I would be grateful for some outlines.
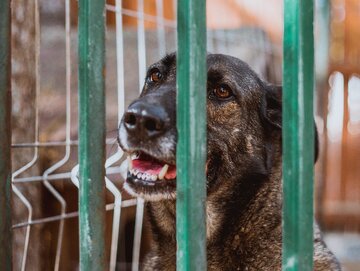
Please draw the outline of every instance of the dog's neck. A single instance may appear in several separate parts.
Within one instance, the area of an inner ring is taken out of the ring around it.
[[[207,239],[208,247],[213,243],[234,239],[235,243],[244,244],[240,237],[261,224],[264,228],[263,233],[266,234],[267,230],[272,231],[273,228],[281,225],[281,167],[277,166],[270,176],[264,176],[263,179],[239,181],[238,189],[231,194],[218,191],[208,196],[206,204]],[[176,248],[176,201],[168,201],[151,202],[147,203],[148,214],[154,237],[154,242],[160,246],[164,243],[172,243]],[[246,239],[250,242],[249,238]],[[256,201],[252,200],[256,198]]]

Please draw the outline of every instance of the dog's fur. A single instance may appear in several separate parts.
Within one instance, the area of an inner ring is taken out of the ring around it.
[[[207,250],[208,270],[280,270],[282,238],[281,225],[282,196],[281,171],[282,164],[281,145],[281,88],[269,84],[259,79],[247,64],[233,57],[217,54],[208,54],[207,59],[208,72],[207,91],[207,198],[206,204],[207,224]],[[148,76],[141,95],[129,108],[129,110],[137,103],[149,104],[164,112],[166,121],[165,127],[161,134],[146,141],[137,138],[136,134],[130,135],[124,126],[124,119],[119,127],[119,142],[124,151],[129,152],[139,149],[169,164],[175,164],[176,150],[176,56],[172,53],[149,68]],[[152,250],[147,257],[143,267],[144,270],[176,270],[175,186],[170,184],[148,189],[131,183],[131,178],[125,182],[126,189],[133,195],[140,196],[148,200],[146,207],[153,234]],[[322,241],[318,228],[315,225],[314,246],[314,270],[341,270],[335,258]],[[233,92],[230,97],[223,99],[216,96],[213,90],[221,86]],[[154,69],[162,74],[160,82],[152,82],[148,79]]]

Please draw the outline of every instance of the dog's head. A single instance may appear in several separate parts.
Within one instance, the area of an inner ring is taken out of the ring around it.
[[[220,189],[222,185],[249,180],[249,176],[263,176],[269,174],[274,161],[274,153],[281,151],[281,88],[270,85],[261,80],[251,69],[247,64],[234,57],[218,54],[208,54],[207,59],[207,159],[206,167],[208,194]],[[119,143],[121,147],[129,156],[129,169],[127,179],[124,186],[127,191],[133,195],[142,197],[148,200],[173,199],[176,193],[176,144],[177,140],[176,117],[176,54],[171,54],[149,67],[143,89],[140,97],[131,103],[122,120],[119,129]]]

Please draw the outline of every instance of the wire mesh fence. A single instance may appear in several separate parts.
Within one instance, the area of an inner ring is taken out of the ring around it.
[[[76,270],[78,266],[78,247],[77,222],[78,218],[77,191],[79,184],[78,174],[79,168],[77,156],[78,148],[78,133],[77,58],[76,1],[66,0],[61,4],[63,9],[62,24],[50,24],[41,17],[46,11],[41,12],[39,0],[34,0],[34,12],[35,36],[34,45],[35,64],[33,68],[35,80],[33,119],[27,124],[29,130],[33,131],[32,141],[25,141],[21,136],[13,139],[12,148],[14,160],[19,156],[26,156],[27,162],[13,169],[12,186],[15,201],[20,203],[13,206],[24,211],[14,218],[13,230],[18,244],[16,248],[21,261],[15,266],[20,270],[32,270],[36,264],[30,260],[34,257],[39,257],[44,270]],[[116,130],[125,108],[134,97],[140,92],[148,65],[176,49],[176,1],[156,0],[152,1],[138,0],[131,4],[127,1],[116,0],[107,2],[106,8],[108,18],[114,18],[113,22],[108,22],[106,46],[106,124],[107,130],[105,167],[106,171],[106,244],[110,270],[138,270],[142,255],[148,245],[146,227],[144,227],[144,201],[132,198],[121,189],[127,171],[127,161],[116,142]],[[273,83],[281,83],[281,33],[282,21],[269,27],[269,17],[282,17],[280,1],[269,1],[269,5],[254,1],[208,1],[213,10],[208,8],[208,51],[228,54],[241,58],[250,64],[260,76]],[[232,11],[244,20],[229,27],[228,22],[217,21],[216,10],[219,6]],[[39,241],[39,237],[43,239],[42,249],[37,250],[33,249]],[[268,12],[274,4],[279,11]]]

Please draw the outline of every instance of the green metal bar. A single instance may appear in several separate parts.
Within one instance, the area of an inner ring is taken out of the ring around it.
[[[11,219],[11,136],[11,10],[10,8],[11,0],[0,1],[0,86],[0,269],[6,271],[12,271],[12,242]]]
[[[313,173],[314,151],[314,130],[313,107],[314,72],[313,4],[313,0],[284,0],[284,29],[283,52],[284,56],[283,67],[283,82],[284,86],[283,97],[283,191],[284,195],[283,214],[283,270],[313,270]]]
[[[104,177],[105,147],[105,90],[104,82],[105,62],[104,58],[105,54],[105,0],[79,0],[79,24],[78,28],[79,38],[79,135],[79,175],[80,179],[79,198],[80,257],[80,270],[86,271],[91,270],[107,270],[105,250],[105,181]]]
[[[177,157],[177,210],[176,214],[177,238],[177,270],[206,270],[206,228],[205,211],[206,189],[205,163],[206,159],[206,44],[206,0],[184,0],[178,1],[177,28],[178,51],[177,58],[177,124],[178,132]]]

